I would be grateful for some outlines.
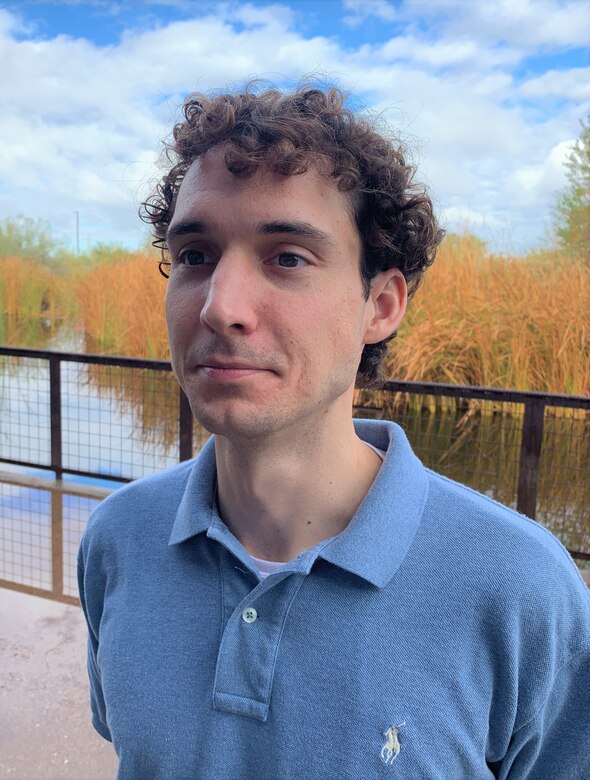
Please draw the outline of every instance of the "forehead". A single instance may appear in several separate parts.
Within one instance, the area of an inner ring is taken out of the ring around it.
[[[232,214],[245,216],[249,213],[257,218],[266,218],[279,215],[286,217],[306,218],[326,227],[328,222],[334,231],[352,231],[358,235],[350,197],[337,189],[335,182],[320,172],[317,166],[311,165],[306,173],[289,176],[283,176],[264,168],[249,176],[236,176],[226,169],[223,147],[215,147],[193,162],[184,177],[177,196],[172,223],[201,215],[202,211],[208,212],[208,216],[231,217],[230,209],[222,209],[224,203],[232,202]]]

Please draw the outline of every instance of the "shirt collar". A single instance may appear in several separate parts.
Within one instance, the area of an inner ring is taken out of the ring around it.
[[[371,487],[348,526],[325,547],[319,553],[319,557],[356,574],[379,587],[385,586],[394,575],[408,552],[419,526],[428,491],[428,479],[425,468],[413,452],[409,442],[402,429],[394,422],[374,420],[354,420],[355,429],[359,437],[386,452],[383,463]]]
[[[378,587],[386,585],[400,566],[408,551],[419,526],[428,491],[428,481],[425,468],[414,454],[404,432],[397,424],[387,421],[354,419],[355,429],[360,438],[387,452],[384,461],[369,491],[345,530],[329,541],[320,543],[314,550],[313,560],[307,561],[308,556],[305,552],[298,558],[305,558],[307,571],[312,565],[317,556],[359,576]],[[193,466],[177,512],[169,543],[176,544],[219,525],[221,521],[217,513],[215,496],[216,471],[214,435],[204,445]]]
[[[207,530],[218,517],[216,506],[216,487],[217,481],[214,436],[211,436],[202,448],[190,472],[182,499],[179,505],[169,541],[169,545],[180,543],[195,535]]]

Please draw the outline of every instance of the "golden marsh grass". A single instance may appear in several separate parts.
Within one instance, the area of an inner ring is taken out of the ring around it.
[[[78,317],[85,336],[86,350],[90,353],[114,354],[155,359],[168,359],[168,351],[164,304],[166,285],[164,278],[159,274],[154,257],[143,253],[135,253],[114,261],[85,270],[78,268],[70,280],[77,306]]]
[[[555,252],[532,253],[524,257],[489,256],[479,240],[468,236],[449,236],[441,247],[437,259],[414,298],[396,338],[391,342],[387,364],[387,375],[397,379],[467,384],[583,395],[590,394],[590,265]],[[84,333],[86,351],[161,359],[169,359],[164,306],[166,283],[157,270],[157,256],[147,252],[125,252],[110,252],[107,262],[91,263],[77,262],[60,274],[52,274],[48,267],[17,258],[1,258],[3,272],[0,278],[0,311],[14,323],[41,316],[49,319],[71,313]],[[10,343],[21,346],[39,346],[28,342],[26,332],[13,328]]]
[[[560,254],[534,254],[521,258],[487,256],[480,243],[469,237],[450,237],[442,246],[438,257],[408,309],[406,319],[391,346],[388,359],[388,374],[393,378],[467,385],[478,385],[581,395],[590,394],[590,266]]]

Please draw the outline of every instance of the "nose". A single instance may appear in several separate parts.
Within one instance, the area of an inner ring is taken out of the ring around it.
[[[238,332],[246,335],[256,330],[257,320],[256,306],[260,279],[256,279],[256,271],[252,263],[248,258],[227,254],[220,258],[209,278],[207,296],[200,314],[200,322],[208,330],[219,333]]]

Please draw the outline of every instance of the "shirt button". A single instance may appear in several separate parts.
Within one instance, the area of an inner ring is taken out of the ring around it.
[[[256,620],[258,616],[257,611],[252,606],[243,610],[242,615],[242,619],[247,623],[252,623]]]

